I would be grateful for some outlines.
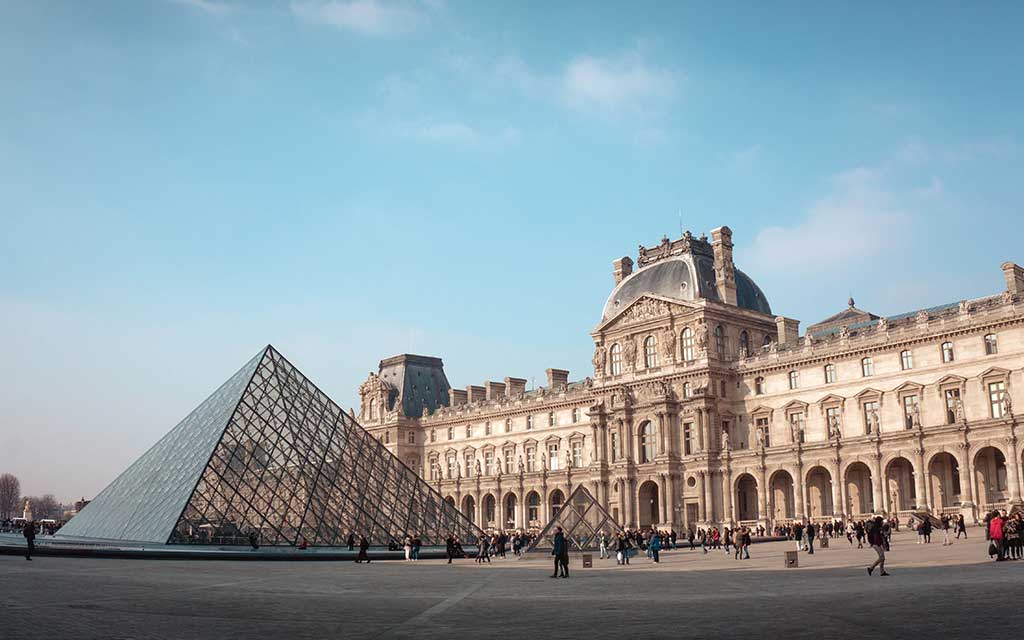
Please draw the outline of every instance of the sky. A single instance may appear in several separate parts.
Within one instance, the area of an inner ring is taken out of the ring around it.
[[[0,0],[0,331],[7,341],[0,360],[0,471],[18,474],[25,494],[53,493],[65,500],[93,496],[268,342],[345,407],[357,405],[357,386],[382,358],[408,351],[442,357],[453,387],[518,376],[543,383],[545,367],[567,368],[575,380],[591,374],[592,331],[613,285],[611,261],[688,228],[698,235],[727,224],[734,232],[735,261],[765,291],[774,312],[810,324],[842,309],[851,293],[863,310],[891,314],[1002,291],[1001,262],[1021,261],[1024,81],[1021,3],[465,2],[454,0],[138,0],[110,1]]]

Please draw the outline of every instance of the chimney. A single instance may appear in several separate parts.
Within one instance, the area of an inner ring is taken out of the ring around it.
[[[486,399],[486,389],[482,386],[470,385],[466,387],[467,401],[471,403]]]
[[[452,407],[453,406],[463,405],[466,404],[468,399],[467,392],[463,390],[451,388],[449,391],[450,393]]]
[[[616,285],[618,284],[632,273],[633,261],[627,255],[617,260],[613,261],[613,265],[614,269],[613,274]]]
[[[794,319],[779,316],[775,318],[778,334],[777,341],[779,345],[796,346],[799,336],[799,321]]]
[[[733,254],[732,231],[726,226],[712,230],[712,245],[714,256],[715,282],[720,299],[727,304],[736,305],[737,301],[735,278],[735,268],[733,260]]]
[[[1005,262],[1001,266],[1007,285],[1007,291],[1011,294],[1024,296],[1024,268],[1012,262]]]
[[[500,382],[489,381],[485,383],[486,395],[486,399],[489,401],[493,401],[505,397],[506,385]]]
[[[554,390],[567,386],[568,381],[569,371],[567,370],[548,368],[546,370],[548,385],[549,389]]]
[[[506,393],[509,397],[513,397],[521,393],[525,393],[526,389],[527,380],[522,378],[506,377],[504,380]]]

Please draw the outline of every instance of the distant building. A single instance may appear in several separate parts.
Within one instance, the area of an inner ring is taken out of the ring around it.
[[[592,377],[570,383],[567,370],[547,369],[547,386],[527,391],[525,379],[512,377],[457,389],[450,387],[439,358],[404,354],[383,360],[360,387],[359,422],[481,527],[538,527],[557,511],[574,486],[582,482],[622,524],[636,526],[690,527],[743,522],[771,525],[795,520],[857,517],[875,512],[907,514],[914,510],[963,514],[971,522],[993,507],[1021,504],[1020,449],[1011,392],[1024,384],[1024,269],[1010,262],[1002,265],[1006,288],[1000,293],[882,318],[857,308],[851,298],[845,310],[809,327],[801,338],[797,320],[773,314],[765,294],[733,262],[732,231],[724,227],[713,230],[711,240],[690,235],[640,250],[636,264],[627,256],[613,262],[614,287],[591,334],[595,346]]]

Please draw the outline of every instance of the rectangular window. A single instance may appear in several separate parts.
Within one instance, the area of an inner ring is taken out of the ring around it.
[[[430,442],[432,443],[436,442],[436,430],[431,429],[430,434]]]
[[[794,443],[799,442],[803,442],[804,420],[804,412],[794,412],[790,414],[789,419],[791,427],[792,436]]]
[[[408,432],[407,436],[407,440],[408,444],[413,445],[417,444],[416,443],[416,439],[415,432]]]
[[[492,451],[486,451],[484,459],[484,475],[489,476],[493,474],[494,452]]]
[[[826,384],[834,383],[836,380],[836,370],[834,364],[828,364],[824,366],[825,380]]]
[[[507,474],[513,474],[513,466],[514,450],[510,448],[504,450],[504,472]]]
[[[449,441],[454,439],[454,428],[450,426],[447,430],[447,438]]]
[[[947,424],[956,424],[958,417],[958,407],[960,404],[960,389],[947,389],[944,394],[946,407]]]
[[[918,395],[908,395],[903,398],[904,417],[906,430],[912,429],[916,426],[915,421],[919,419],[919,414]]]
[[[1005,383],[1002,381],[988,383],[991,415],[992,418],[1000,418],[1004,417],[1004,413],[1003,396],[1005,392]]]
[[[556,426],[557,422],[557,418],[555,412],[549,412],[548,417],[548,423],[550,427]]]
[[[771,446],[770,441],[769,421],[767,417],[758,417],[755,422],[758,433],[766,448]]]
[[[553,443],[548,445],[548,461],[549,470],[554,471],[558,470],[559,466],[559,458],[558,453],[559,449],[558,444]]]
[[[862,377],[868,377],[874,375],[874,371],[873,360],[871,357],[866,357],[861,360],[862,370]]]
[[[949,363],[954,361],[954,353],[953,344],[950,342],[945,342],[941,345],[942,361],[945,363]]]
[[[684,455],[692,455],[695,449],[693,439],[693,427],[692,423],[685,423],[683,426],[683,435]]]
[[[616,431],[611,431],[611,454],[612,462],[617,461],[620,457],[620,446],[619,433]]]
[[[876,426],[874,421],[880,421],[879,411],[879,405],[878,401],[868,401],[863,403],[863,412],[865,433],[868,434],[872,433]]]
[[[789,388],[792,390],[799,388],[799,371],[790,371],[789,374]]]
[[[505,424],[505,433],[510,433],[512,430],[512,423],[511,419],[506,419]]]
[[[491,424],[489,421],[485,423],[485,435],[489,437],[492,433],[492,429]]]
[[[900,353],[901,359],[901,370],[908,370],[913,369],[913,358],[911,350],[905,350]]]
[[[526,430],[532,430],[533,428],[533,417],[532,415],[528,415],[526,419]]]
[[[466,477],[470,477],[473,475],[475,466],[474,461],[474,454],[464,454],[464,461],[465,473]]]
[[[580,440],[572,443],[572,450],[573,467],[578,469],[583,467],[583,444]]]
[[[436,459],[432,459],[430,463],[430,480],[435,481],[439,479],[439,467],[438,463]]]
[[[984,338],[985,347],[985,351],[986,355],[994,355],[998,353],[998,347],[997,338],[995,334],[987,334]]]
[[[578,408],[573,408],[572,413],[572,422],[574,423],[578,423],[580,418],[580,409]]]
[[[840,407],[828,407],[826,410],[826,422],[827,432],[830,438],[835,434],[835,431],[841,429],[840,420]]]
[[[467,425],[465,428],[465,434],[466,438],[472,438],[473,432],[472,425]]]
[[[448,470],[448,478],[455,478],[457,475],[457,464],[455,456],[450,456],[447,458]]]
[[[526,470],[529,472],[534,472],[536,469],[536,447],[529,447],[526,451]]]

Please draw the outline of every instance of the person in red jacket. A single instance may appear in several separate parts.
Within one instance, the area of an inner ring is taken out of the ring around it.
[[[989,522],[989,538],[991,543],[995,549],[996,553],[996,561],[1002,561],[1006,558],[1004,556],[1003,539],[1003,525],[1005,512],[1000,512],[993,515]]]

